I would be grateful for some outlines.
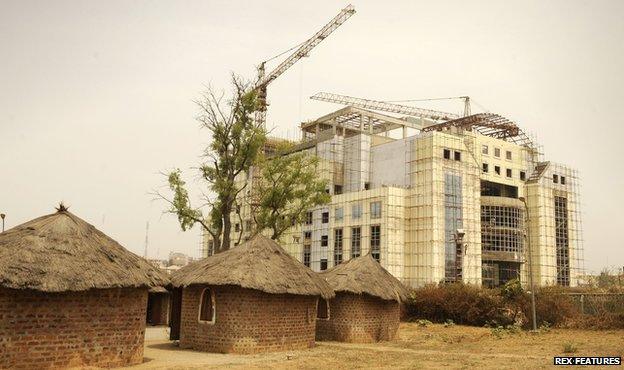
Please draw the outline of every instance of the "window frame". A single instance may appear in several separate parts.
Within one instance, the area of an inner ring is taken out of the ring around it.
[[[214,325],[216,321],[216,304],[214,290],[209,287],[205,287],[202,291],[199,298],[198,316],[197,317],[199,323],[204,324]],[[212,320],[203,320],[201,318],[203,302],[206,291],[209,291],[210,295],[210,300],[212,308]]]
[[[354,219],[358,219],[362,217],[363,210],[362,209],[362,204],[360,203],[356,203],[352,205],[351,210],[351,218]],[[353,211],[356,209],[359,211],[357,213]]]
[[[370,204],[369,209],[370,207],[370,218],[373,219],[381,218],[382,216],[382,202],[380,201],[371,201]],[[375,208],[379,209],[377,213],[373,212],[374,208]]]
[[[321,223],[324,224],[329,223],[330,214],[329,210],[321,213]]]
[[[496,158],[500,158],[501,156],[501,148],[497,147],[494,147],[494,155]]]
[[[489,173],[489,164],[487,162],[483,162],[482,165],[482,173]]]
[[[343,207],[336,207],[334,210],[335,217],[334,218],[335,221],[342,221],[344,217],[344,211]]]
[[[482,144],[482,148],[481,153],[484,155],[489,155],[489,149],[488,145]]]

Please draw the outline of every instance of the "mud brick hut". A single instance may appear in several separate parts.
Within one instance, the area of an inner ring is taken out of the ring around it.
[[[330,284],[336,294],[335,298],[328,301],[319,300],[316,340],[327,340],[364,343],[390,340],[394,338],[398,330],[400,319],[400,303],[408,297],[408,291],[401,282],[384,269],[370,254],[355,258],[319,274],[323,278]]]
[[[131,365],[142,362],[148,288],[168,284],[168,278],[143,259],[126,250],[118,243],[70,212],[62,204],[56,213],[40,217],[0,233],[0,368],[28,368],[107,367]]]
[[[259,235],[239,246],[184,267],[172,276],[173,286],[181,289],[181,294],[173,293],[173,297],[181,297],[181,304],[172,303],[172,339],[177,339],[178,328],[180,347],[204,351],[227,353],[251,353],[309,348],[314,346],[317,302],[319,298],[329,299],[334,296],[333,291],[323,279],[292,257],[274,241]],[[180,306],[179,311],[174,308]]]

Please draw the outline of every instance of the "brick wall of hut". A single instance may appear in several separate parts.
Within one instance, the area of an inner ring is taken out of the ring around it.
[[[395,301],[388,301],[365,294],[359,295],[342,292],[336,294],[336,298],[329,300],[329,319],[317,319],[316,340],[330,340],[347,342],[362,343],[392,340],[397,333],[400,321],[400,310],[399,303]]]
[[[231,353],[251,353],[309,348],[314,346],[315,339],[316,297],[284,294],[270,294],[256,290],[242,288],[235,286],[226,286],[212,287],[215,297],[215,324],[199,322],[199,306],[202,292],[206,286],[191,286],[183,290],[180,339],[180,347],[212,352]]]
[[[92,290],[81,292],[45,293],[29,290],[0,289],[0,368],[59,368],[93,366],[101,367],[124,366],[143,362],[143,349],[147,293],[147,289],[116,289]]]

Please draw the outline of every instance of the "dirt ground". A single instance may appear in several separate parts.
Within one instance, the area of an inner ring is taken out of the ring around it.
[[[375,344],[350,344],[334,342],[318,342],[316,347],[309,350],[253,355],[212,354],[180,349],[170,342],[162,339],[162,335],[146,334],[145,353],[145,362],[130,369],[200,369],[220,367],[254,369],[269,368],[274,369],[325,368],[337,369],[356,368],[393,368],[412,369],[447,368],[456,369],[476,367],[506,369],[552,367],[554,355],[624,356],[624,330],[600,331],[553,329],[537,333],[525,332],[496,332],[491,329],[461,326],[432,325],[421,327],[414,323],[402,323],[397,340]]]

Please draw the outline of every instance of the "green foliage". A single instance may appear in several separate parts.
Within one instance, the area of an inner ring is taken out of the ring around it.
[[[577,352],[578,348],[572,343],[570,342],[566,342],[563,347],[563,352],[566,353],[573,353]]]
[[[432,324],[432,322],[428,320],[424,319],[418,319],[416,322],[419,327],[426,327]]]
[[[520,282],[518,279],[512,279],[505,283],[501,289],[501,295],[505,300],[510,301],[514,301],[518,299],[524,295],[524,291]]]
[[[327,180],[319,179],[317,170],[319,159],[306,153],[301,152],[289,153],[292,145],[283,143],[278,146],[276,154],[269,158],[264,158],[259,165],[262,177],[256,189],[257,200],[253,205],[256,226],[259,231],[266,229],[271,230],[271,238],[277,239],[289,228],[294,224],[302,222],[307,210],[316,206],[328,203],[332,197],[326,192]]]
[[[197,210],[191,208],[187,190],[185,188],[185,183],[181,178],[181,171],[177,169],[169,173],[168,180],[169,188],[173,191],[174,195],[169,211],[173,213],[177,214],[180,225],[183,231],[190,229],[198,220],[201,220],[202,216],[201,211]]]

